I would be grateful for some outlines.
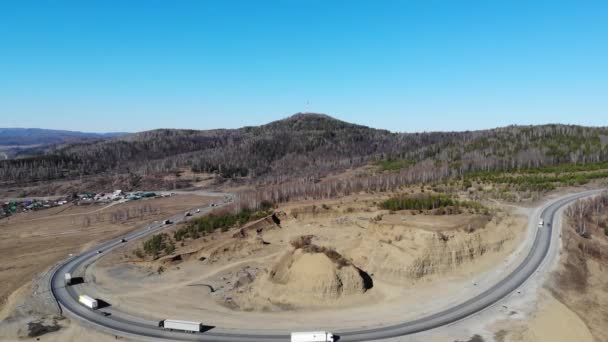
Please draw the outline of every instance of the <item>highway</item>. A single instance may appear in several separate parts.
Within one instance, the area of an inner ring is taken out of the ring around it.
[[[278,333],[229,330],[211,326],[207,331],[199,333],[171,332],[158,327],[158,321],[167,317],[159,317],[155,322],[119,312],[110,306],[97,310],[91,310],[78,303],[77,285],[66,287],[64,283],[64,273],[74,273],[80,265],[88,265],[121,244],[120,237],[77,256],[72,257],[54,269],[50,282],[51,291],[65,314],[72,318],[79,320],[111,334],[143,340],[174,341],[215,341],[250,342],[289,341],[289,332]],[[495,304],[516,290],[528,279],[532,276],[547,256],[552,238],[554,217],[559,209],[577,199],[598,194],[602,190],[593,190],[561,197],[550,202],[542,208],[540,216],[544,221],[544,226],[538,230],[531,248],[522,262],[507,276],[485,291],[459,304],[428,316],[394,325],[368,329],[341,331],[333,331],[343,342],[369,341],[404,336],[436,328],[453,323],[475,314]],[[163,223],[158,223],[123,236],[128,241],[139,239],[163,229]],[[178,222],[184,218],[182,214],[169,219],[174,222]],[[539,217],[533,217],[531,224],[537,226]],[[210,210],[212,208],[203,208],[201,214]],[[226,194],[215,194],[222,197]]]

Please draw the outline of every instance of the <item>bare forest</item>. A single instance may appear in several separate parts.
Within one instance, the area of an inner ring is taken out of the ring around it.
[[[79,143],[56,149],[42,156],[0,161],[0,186],[17,186],[34,182],[77,179],[101,175],[117,177],[128,174],[130,178],[156,177],[186,169],[196,172],[215,174],[220,181],[236,181],[253,186],[253,190],[242,193],[240,197],[254,207],[263,201],[281,201],[293,198],[324,198],[363,190],[374,191],[389,190],[409,183],[435,181],[450,177],[459,177],[474,171],[508,171],[566,164],[584,165],[608,160],[608,129],[565,125],[515,126],[479,131],[451,132],[394,133],[340,121],[322,114],[297,114],[286,119],[255,127],[225,130],[158,130],[143,132],[98,142]],[[377,173],[331,179],[323,177],[367,165],[381,165],[387,169]]]

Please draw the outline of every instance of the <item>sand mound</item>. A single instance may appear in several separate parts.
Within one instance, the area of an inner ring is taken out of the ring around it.
[[[357,294],[364,293],[369,287],[364,278],[362,271],[350,264],[342,266],[334,261],[329,256],[322,252],[314,253],[309,253],[301,249],[295,249],[297,250],[286,253],[274,267],[269,272],[267,277],[268,281],[283,288],[284,292],[316,297],[320,299],[337,298],[343,295]]]
[[[314,306],[332,300],[337,300],[352,296],[363,294],[373,286],[373,281],[367,273],[353,265],[334,250],[310,244],[308,244],[302,248],[295,248],[283,254],[273,266],[260,275],[245,289],[241,288],[236,292],[229,295],[231,308],[247,310],[265,310],[288,309]]]

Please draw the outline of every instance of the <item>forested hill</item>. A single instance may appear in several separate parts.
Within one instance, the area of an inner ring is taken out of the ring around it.
[[[90,133],[74,131],[41,129],[35,128],[0,128],[0,146],[14,146],[33,145],[52,144],[91,139],[101,139],[124,135],[127,133]]]
[[[565,125],[513,126],[489,130],[460,132],[396,133],[348,123],[320,114],[297,114],[288,118],[260,126],[202,131],[165,129],[143,132],[99,142],[88,142],[71,145],[43,156],[16,160],[0,161],[0,183],[11,184],[102,174],[106,172],[119,173],[160,174],[187,167],[195,171],[215,172],[225,178],[246,177],[252,180],[278,182],[300,178],[317,177],[370,163],[400,161],[399,168],[420,164],[439,166],[455,175],[474,170],[485,170],[523,168],[569,163],[587,163],[608,160],[608,129]]]
[[[65,144],[82,142],[87,141],[96,141],[124,135],[127,133],[90,133],[73,131],[41,129],[35,128],[0,128],[0,159],[9,159],[44,154],[57,147]]]

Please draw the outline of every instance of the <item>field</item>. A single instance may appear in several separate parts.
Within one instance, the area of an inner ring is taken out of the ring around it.
[[[210,199],[192,195],[128,202],[123,204],[81,206],[63,206],[41,211],[19,214],[0,221],[0,255],[4,256],[0,272],[0,303],[5,317],[9,296],[19,288],[28,284],[34,276],[43,272],[60,260],[66,259],[71,253],[77,253],[93,246],[102,241],[109,240],[150,222],[208,203]]]

